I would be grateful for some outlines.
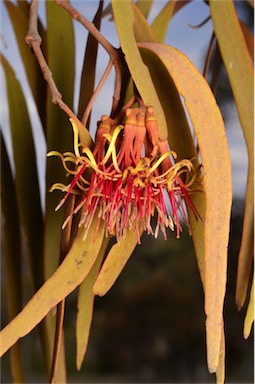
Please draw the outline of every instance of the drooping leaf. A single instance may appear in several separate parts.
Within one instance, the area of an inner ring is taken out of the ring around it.
[[[224,328],[222,325],[222,333],[220,350],[219,361],[218,366],[216,372],[216,380],[217,384],[224,384],[225,380],[225,339]]]
[[[176,152],[177,156],[177,161],[184,159],[192,159],[195,169],[198,169],[199,163],[195,146],[187,120],[185,112],[177,89],[172,79],[164,65],[155,55],[148,55],[142,51],[142,57],[149,70],[166,118],[168,130],[168,139],[170,148]],[[205,201],[204,194],[200,192],[198,193],[193,193],[190,197],[198,212],[203,221],[197,221],[192,210],[188,208],[190,224],[191,224],[193,236],[193,241],[196,251],[197,261],[202,281],[204,280],[204,252],[199,250],[204,241],[204,228],[203,224],[205,208]],[[147,41],[148,42],[154,42],[155,38],[145,18],[140,15],[134,6],[135,17],[134,30],[137,42]],[[198,182],[202,180],[198,173]],[[200,185],[200,190],[203,188]]]
[[[185,112],[176,86],[161,60],[155,55],[148,54],[146,50],[141,52],[144,61],[148,67],[152,77],[159,98],[166,117],[168,129],[168,139],[171,150],[175,151],[177,155],[177,161],[184,159],[192,159],[195,170],[198,172],[197,177],[197,183],[196,187],[198,191],[191,194],[190,197],[202,220],[197,220],[194,215],[193,211],[188,206],[189,219],[192,230],[192,235],[199,271],[203,283],[204,280],[204,252],[202,246],[204,242],[204,227],[205,203],[205,196],[203,190],[203,185],[198,185],[201,181],[201,176],[198,171],[199,167],[199,160],[198,160],[195,146],[187,120]]]
[[[103,264],[96,281],[93,287],[93,293],[96,295],[102,296],[106,294],[114,284],[120,274],[125,266],[128,260],[132,254],[137,244],[137,235],[136,231],[132,230],[127,230],[125,238],[121,239],[118,243],[114,244],[110,250]]]
[[[11,128],[13,152],[15,167],[15,181],[18,204],[21,222],[24,229],[28,252],[31,266],[33,285],[35,290],[39,288],[43,282],[43,265],[42,250],[43,244],[43,223],[36,163],[36,157],[29,116],[24,96],[19,82],[16,78],[13,69],[5,58],[1,55],[1,62],[5,71],[9,109],[10,124]]]
[[[134,22],[134,13],[132,3],[130,0],[120,2],[116,0],[112,0],[112,6],[118,34],[122,50],[133,80],[146,106],[153,106],[159,127],[159,135],[162,140],[167,139],[167,128],[164,114],[151,79],[148,69],[143,62],[136,43],[133,26]]]
[[[252,64],[240,25],[235,10],[233,1],[221,2],[210,1],[210,7],[215,33],[217,37],[223,60],[233,92],[241,125],[243,130],[248,152],[249,159],[244,218],[242,239],[238,263],[237,285],[236,292],[236,303],[240,309],[243,305],[246,297],[249,278],[252,264],[254,240],[254,91],[254,80]]]
[[[243,335],[244,333],[244,337],[246,340],[249,336],[250,335],[252,326],[254,322],[254,279],[253,279],[250,291],[250,297],[248,306],[245,319],[244,322],[244,330]]]
[[[6,298],[9,322],[20,312],[22,306],[22,271],[21,248],[21,238],[19,217],[14,182],[12,176],[11,168],[7,152],[2,134],[1,135],[1,201],[2,223],[2,238],[4,266],[5,280],[5,286],[3,290],[6,294]],[[22,364],[20,343],[18,343],[10,350],[10,363],[13,382],[18,383],[24,382],[24,374]]]
[[[28,81],[34,98],[43,127],[45,127],[46,109],[46,84],[41,73],[40,68],[35,56],[31,51],[25,41],[25,37],[28,31],[29,21],[29,3],[26,1],[19,1],[15,4],[8,0],[5,0],[5,4],[13,26],[21,56],[27,76]],[[39,19],[38,26],[39,32],[43,40],[44,45],[45,31]]]
[[[104,235],[104,226],[101,224],[98,229],[97,234],[96,241],[94,241],[94,235],[97,224],[97,216],[92,223],[85,242],[84,240],[84,229],[80,228],[71,249],[62,263],[55,272],[36,293],[23,309],[0,333],[0,357],[22,337],[26,335],[46,316],[48,312],[73,291],[83,281],[90,271],[94,264],[101,247]]]
[[[109,239],[105,237],[102,244],[100,251],[94,264],[87,276],[81,284],[79,288],[78,303],[78,310],[76,324],[76,339],[77,343],[76,364],[78,370],[80,370],[87,348],[92,320],[94,303],[94,294],[92,290],[94,284],[98,274],[99,269],[101,265]]]
[[[204,280],[205,302],[207,341],[207,355],[209,371],[215,372],[218,365],[221,339],[222,313],[225,294],[226,282],[227,251],[229,232],[230,213],[232,200],[231,169],[230,160],[223,120],[212,93],[206,81],[193,65],[182,53],[171,47],[162,44],[148,43],[139,43],[139,47],[147,50],[147,54],[155,55],[161,60],[175,84],[179,93],[183,98],[195,132],[200,150],[204,172],[203,181],[205,200],[204,239],[196,249],[201,255],[200,259],[204,258]],[[193,237],[197,238],[196,225],[193,230]],[[217,242],[215,242],[215,233],[217,233]]]

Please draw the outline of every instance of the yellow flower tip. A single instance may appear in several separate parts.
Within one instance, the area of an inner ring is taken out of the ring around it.
[[[51,151],[47,153],[47,157],[58,156],[63,156],[57,151]]]
[[[156,121],[156,116],[155,118],[154,110],[152,106],[148,106],[150,107],[147,107],[146,112],[146,121],[151,121],[149,120]]]
[[[114,130],[113,134],[109,136],[107,133],[106,139],[107,138],[109,142],[109,146],[105,155],[103,161],[101,161],[101,165],[105,165],[109,159],[110,157],[113,153],[115,146],[116,141],[119,134],[123,128],[123,126],[122,125],[118,125]],[[114,157],[114,161],[116,160]]]
[[[130,127],[136,128],[137,126],[138,119],[138,115],[141,113],[139,109],[137,108],[128,108],[126,111],[126,118],[125,127],[128,128],[132,128]],[[140,123],[142,118],[142,113],[140,117]]]

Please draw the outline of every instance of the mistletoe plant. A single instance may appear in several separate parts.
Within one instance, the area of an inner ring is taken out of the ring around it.
[[[223,119],[214,97],[216,85],[207,83],[208,68],[212,68],[216,79],[219,68],[215,64],[219,58],[223,62],[232,88],[249,155],[249,165],[242,241],[237,276],[236,302],[239,308],[243,306],[247,296],[252,263],[253,229],[253,72],[250,45],[251,34],[245,25],[239,21],[232,1],[209,1],[208,7],[214,28],[203,76],[185,55],[176,49],[163,43],[169,22],[174,14],[189,2],[169,1],[150,26],[146,18],[154,1],[113,0],[103,13],[103,1],[100,1],[93,23],[77,11],[70,1],[64,0],[46,1],[47,24],[45,28],[38,17],[38,0],[4,3],[11,19],[31,90],[44,131],[47,148],[45,214],[40,201],[34,144],[24,95],[10,63],[1,55],[1,60],[6,78],[15,169],[15,179],[12,175],[9,159],[2,139],[2,204],[8,299],[10,323],[0,332],[0,346],[1,356],[11,347],[11,364],[14,382],[24,382],[18,341],[40,323],[39,330],[43,353],[51,382],[66,382],[62,331],[66,297],[79,286],[76,331],[77,348],[76,363],[80,370],[87,348],[95,295],[104,296],[115,282],[144,233],[157,237],[160,232],[166,240],[172,230],[181,238],[182,222],[186,225],[192,238],[204,291],[204,307],[206,318],[207,358],[209,372],[216,373],[218,383],[223,382],[225,353],[223,310],[226,285],[229,232],[232,197],[231,164]],[[73,21],[78,22],[89,31],[80,85],[79,104],[77,114],[73,108],[74,72],[75,65]],[[112,97],[112,108],[99,118],[95,138],[89,132],[91,110],[101,89],[112,69],[115,74],[115,85]],[[27,251],[30,256],[34,295],[23,309],[21,305],[20,227],[24,230]],[[118,34],[120,47],[116,49],[100,32],[101,19],[107,11],[112,13]],[[95,88],[95,79],[98,43],[107,51],[109,60],[101,79]],[[244,326],[244,337],[249,336],[253,320],[253,295],[251,290],[250,301]],[[51,310],[57,305],[57,316],[53,316]],[[56,189],[63,192],[62,198]]]

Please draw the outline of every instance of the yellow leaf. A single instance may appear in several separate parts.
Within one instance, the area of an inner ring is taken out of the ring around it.
[[[204,252],[204,284],[207,342],[207,354],[209,372],[215,372],[217,368],[219,359],[222,323],[222,314],[225,294],[226,282],[227,253],[232,195],[231,166],[224,125],[220,112],[213,95],[206,81],[189,60],[179,51],[171,47],[154,43],[138,43],[139,47],[146,50],[160,59],[174,82],[178,92],[182,96],[196,134],[201,155],[203,168],[203,183],[205,200],[204,238],[200,245],[200,252]]]
[[[163,42],[165,38],[170,20],[173,15],[176,4],[176,0],[171,0],[173,1],[168,1],[167,3],[151,24],[151,27],[154,33],[157,38],[158,42]]]
[[[112,0],[112,6],[118,34],[122,50],[125,56],[126,61],[133,80],[146,106],[153,106],[158,123],[159,129],[159,136],[161,140],[167,139],[167,127],[164,113],[163,111],[156,92],[147,67],[143,63],[139,50],[137,46],[134,34],[134,12],[131,0],[122,1],[116,0]]]
[[[46,316],[48,312],[73,291],[84,279],[88,274],[94,263],[100,250],[104,234],[104,225],[101,224],[97,233],[96,241],[94,241],[94,235],[98,220],[96,216],[91,225],[86,241],[83,241],[84,229],[80,228],[76,238],[71,249],[62,263],[55,272],[36,293],[23,309],[0,333],[0,356],[2,356],[11,346],[15,344],[17,340],[27,334]]]
[[[123,269],[134,250],[137,244],[137,235],[136,231],[132,230],[127,230],[125,238],[121,239],[118,243],[114,244],[109,252],[103,265],[100,271],[97,279],[94,285],[93,290],[94,294],[101,296],[105,295],[110,289],[113,285]]]
[[[253,278],[250,294],[250,298],[247,310],[246,315],[244,322],[244,337],[246,340],[249,336],[251,331],[252,325],[254,321],[254,280]]]
[[[76,362],[77,369],[80,370],[86,352],[89,336],[92,319],[94,302],[94,294],[92,290],[94,284],[98,274],[98,271],[101,265],[105,252],[107,246],[110,238],[104,238],[100,251],[94,264],[89,273],[81,284],[79,288],[78,303],[78,310],[76,324],[76,339],[77,343]]]
[[[216,383],[219,384],[223,384],[225,381],[225,339],[224,328],[222,325],[222,331],[221,344],[220,348],[219,363],[216,372]]]
[[[230,82],[233,92],[248,151],[248,155],[249,159],[245,209],[241,247],[239,255],[237,280],[236,297],[237,307],[241,308],[245,301],[253,256],[254,236],[254,75],[253,68],[248,49],[236,14],[234,5],[232,1],[210,1],[210,7],[214,28],[218,41],[224,63]]]

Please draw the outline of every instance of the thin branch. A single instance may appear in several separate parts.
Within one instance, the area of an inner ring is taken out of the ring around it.
[[[110,56],[113,62],[115,61],[119,61],[119,57],[118,50],[110,44],[110,43],[101,33],[96,27],[96,26],[80,13],[72,6],[68,0],[55,0],[55,3],[63,8],[70,14],[72,18],[84,26],[106,50]]]
[[[85,27],[104,48],[108,53],[113,64],[114,65],[116,74],[115,87],[113,98],[113,103],[112,107],[111,116],[115,116],[114,115],[117,109],[120,96],[122,78],[121,69],[121,65],[120,52],[117,48],[113,47],[110,43],[101,33],[96,27],[96,26],[80,13],[66,0],[54,0],[56,4],[60,6],[66,10],[72,17],[75,20]]]
[[[32,48],[35,55],[39,64],[43,75],[49,87],[51,94],[53,103],[58,105],[70,118],[74,119],[78,123],[82,124],[73,111],[66,105],[62,99],[62,96],[57,87],[55,83],[50,70],[44,56],[40,46],[42,41],[38,31],[38,6],[39,0],[32,0],[30,5],[29,24],[29,29],[26,36],[26,43]]]
[[[61,343],[63,331],[64,312],[65,308],[65,300],[62,300],[57,306],[56,326],[54,344],[53,354],[51,366],[50,381],[51,384],[55,383],[59,357],[59,355]]]
[[[83,114],[90,99],[94,90],[95,85],[96,69],[96,64],[98,56],[98,41],[89,33],[87,40],[86,46],[83,63],[81,78],[80,82],[79,97],[78,114],[78,118],[82,119]],[[96,28],[100,30],[102,19],[102,12],[103,8],[104,0],[99,0],[98,8],[92,21]],[[89,115],[86,125],[89,130],[90,119]],[[87,76],[89,72],[90,76]],[[94,68],[91,70],[92,66]]]
[[[109,61],[106,69],[103,75],[94,92],[84,112],[82,119],[82,123],[86,126],[88,119],[90,113],[95,100],[99,93],[102,87],[106,80],[109,75],[113,65],[112,61]]]
[[[213,31],[211,38],[209,45],[209,46],[205,62],[204,70],[203,71],[203,75],[205,78],[206,79],[208,74],[211,61],[213,50],[213,46],[215,39],[215,34]]]
[[[189,27],[193,29],[198,29],[205,25],[211,18],[211,16],[210,14],[207,18],[197,25],[194,25],[188,24]]]
[[[206,79],[208,75],[210,66],[212,62],[213,50],[214,43],[216,42],[215,47],[214,58],[214,62],[213,73],[212,78],[210,82],[210,86],[214,95],[216,95],[217,87],[218,86],[219,74],[222,61],[218,44],[216,38],[215,34],[213,31],[209,46],[207,54],[204,68],[203,73],[204,78]]]
[[[122,108],[118,114],[113,120],[112,118],[112,125],[114,126],[118,125],[120,121],[124,118],[125,114],[125,113],[127,109],[132,107],[136,100],[136,96],[135,98],[134,94]]]

